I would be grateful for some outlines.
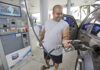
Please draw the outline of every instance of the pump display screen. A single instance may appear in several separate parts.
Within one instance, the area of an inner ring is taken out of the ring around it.
[[[0,3],[0,15],[9,16],[13,16],[20,17],[21,15],[21,11],[20,6],[17,6],[5,3],[1,2]]]

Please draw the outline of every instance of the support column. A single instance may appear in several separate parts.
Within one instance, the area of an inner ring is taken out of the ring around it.
[[[71,10],[70,12],[71,4],[71,0],[67,0],[67,14],[70,15],[71,15]]]
[[[48,0],[40,0],[40,21],[43,26],[45,22],[46,21],[48,20]]]

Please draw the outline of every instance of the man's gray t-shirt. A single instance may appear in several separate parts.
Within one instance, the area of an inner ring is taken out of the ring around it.
[[[57,22],[53,20],[48,20],[45,24],[44,26],[45,30],[44,43],[44,48],[49,52],[53,49],[58,47],[60,45],[61,46],[62,44],[62,37],[63,33],[68,26],[69,26],[68,23],[63,20],[61,20],[58,22]],[[61,47],[59,49],[53,51],[51,54],[52,55],[58,56],[62,54],[62,52],[63,48]]]

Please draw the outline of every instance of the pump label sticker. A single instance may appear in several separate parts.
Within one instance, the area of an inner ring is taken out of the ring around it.
[[[18,59],[19,55],[18,53],[12,55],[12,60],[14,60]]]

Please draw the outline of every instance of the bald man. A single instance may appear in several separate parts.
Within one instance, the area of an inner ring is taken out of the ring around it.
[[[71,40],[69,40],[69,27],[68,23],[63,20],[62,19],[63,14],[62,13],[62,6],[58,5],[55,5],[53,8],[53,19],[51,19],[46,22],[42,31],[39,45],[41,46],[41,43],[43,39],[44,41],[44,47],[47,51],[48,53],[53,49],[59,47],[59,45],[62,46],[62,44],[65,48],[73,46],[68,42],[71,42]],[[50,53],[50,57],[51,56],[50,58],[47,53],[44,51],[44,58],[46,62],[46,64],[41,67],[41,70],[47,69],[50,68],[49,63],[52,56],[52,59],[54,63],[54,70],[58,70],[59,64],[62,63],[62,56],[63,58],[62,52],[63,48],[61,46],[60,48],[55,50]]]

